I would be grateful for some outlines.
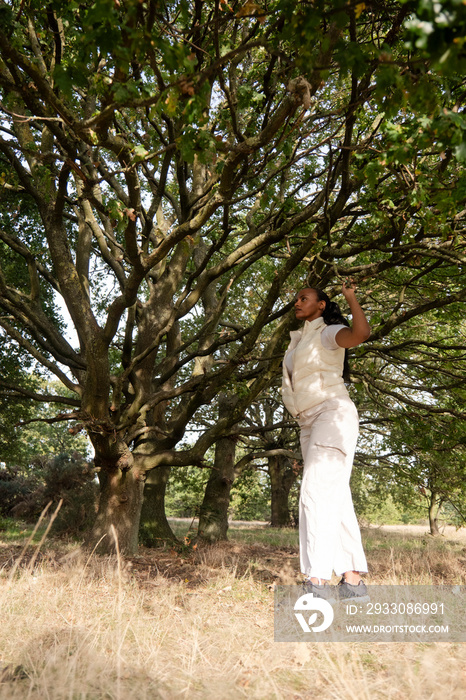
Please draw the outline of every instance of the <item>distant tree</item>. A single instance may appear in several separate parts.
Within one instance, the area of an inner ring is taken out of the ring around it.
[[[203,500],[199,510],[198,538],[212,543],[227,538],[229,508],[230,504],[230,493],[235,477],[236,446],[237,436],[234,431],[235,425],[229,433],[216,440],[214,462],[205,489]],[[223,392],[218,397],[219,410],[218,415],[218,421],[225,421],[235,410],[239,397],[235,394]]]
[[[267,517],[270,521],[272,527],[284,527],[295,524],[290,510],[289,497],[291,489],[300,476],[302,466],[296,422],[287,413],[279,397],[276,387],[272,386],[249,407],[239,433],[242,454],[238,454],[235,470],[238,474],[242,474],[244,470],[259,469],[267,473],[270,486],[270,512]]]
[[[253,468],[251,469],[245,469],[235,481],[231,491],[231,505],[230,516],[233,521],[243,520],[248,521],[270,521],[270,483],[267,477],[267,473],[260,469]]]
[[[374,432],[371,453],[369,444],[365,445],[365,453],[359,453],[359,465],[369,476],[369,482],[374,493],[393,497],[394,502],[407,509],[422,507],[432,535],[439,535],[439,518],[443,507],[448,506],[449,512],[455,514],[456,523],[466,523],[466,492],[464,486],[466,479],[466,437],[465,422],[461,417],[462,409],[455,405],[451,399],[446,403],[437,402],[426,409],[414,394],[408,406],[399,404],[384,412],[384,419],[380,411],[376,414],[386,427],[372,425]],[[430,389],[425,385],[424,392]]]

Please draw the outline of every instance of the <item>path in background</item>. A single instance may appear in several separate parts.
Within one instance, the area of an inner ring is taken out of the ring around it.
[[[229,527],[240,528],[266,528],[270,526],[270,523],[267,521],[245,521],[239,520],[235,521],[231,520],[229,522]],[[166,519],[170,522],[179,523],[187,523],[189,526],[192,522],[192,526],[197,528],[198,522],[198,518],[193,518],[169,517]]]
[[[397,533],[405,535],[430,536],[428,525],[415,525],[398,524],[394,525],[372,525],[362,529],[371,530],[378,530]],[[454,541],[466,542],[466,528],[457,529],[453,526],[446,526],[440,528],[441,532],[441,536]],[[270,525],[268,521],[245,521],[241,520],[235,521],[231,520],[228,525],[232,528],[268,528]],[[192,528],[197,527],[198,519],[169,517],[168,520],[171,522],[192,524]]]
[[[376,529],[381,529],[382,531],[399,533],[406,535],[426,535],[430,537],[430,534],[428,525],[406,525],[401,524],[397,525],[384,525]],[[466,528],[457,529],[453,526],[445,526],[440,528],[441,532],[441,536],[445,537],[446,539],[463,542],[466,542]]]

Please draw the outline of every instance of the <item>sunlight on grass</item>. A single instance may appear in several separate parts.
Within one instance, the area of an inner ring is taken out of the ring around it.
[[[465,696],[466,645],[398,643],[321,644],[277,643],[273,642],[273,582],[290,583],[299,577],[296,531],[257,527],[231,527],[229,542],[178,551],[174,548],[141,549],[139,555],[126,561],[113,558],[89,556],[61,541],[50,539],[45,555],[34,560],[38,547],[31,543],[23,564],[4,558],[0,567],[0,608],[2,624],[0,643],[0,700],[170,700],[181,697],[190,700],[235,700],[239,699],[318,700],[415,700],[419,698],[459,700]],[[396,583],[445,582],[466,584],[464,542],[430,538],[420,535],[408,537],[378,529],[363,530],[370,568],[369,583]],[[16,533],[0,532],[0,555],[9,549]],[[190,523],[177,524],[177,535],[184,535]]]
[[[0,540],[12,544],[23,544],[30,538],[33,533],[34,527],[33,525],[21,522],[11,518],[0,517]],[[46,530],[46,524],[39,526],[34,534],[32,541],[34,543],[38,543]]]
[[[288,548],[298,546],[298,530],[289,528],[279,529],[270,527],[257,529],[251,528],[236,528],[232,525],[228,532],[229,539],[233,541],[248,544],[260,543],[272,546]]]
[[[229,541],[247,544],[254,544],[263,543],[271,546],[284,547],[298,547],[298,533],[297,529],[291,528],[273,528],[268,525],[243,524],[239,525],[233,522],[229,527],[227,536]],[[192,521],[177,519],[170,519],[170,525],[176,537],[183,541],[186,536],[195,536],[197,532],[197,521]]]

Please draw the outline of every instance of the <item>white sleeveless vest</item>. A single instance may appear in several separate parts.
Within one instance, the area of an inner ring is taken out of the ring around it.
[[[321,316],[320,317],[310,322],[306,321],[302,330],[290,332],[291,342],[286,352],[285,357],[294,350],[293,359],[293,370],[291,378],[286,365],[286,358],[283,362],[282,394],[283,402],[290,413],[296,418],[304,411],[308,410],[328,399],[348,395],[342,375],[344,361],[345,349],[328,350],[323,347],[321,340],[321,334],[326,325]]]

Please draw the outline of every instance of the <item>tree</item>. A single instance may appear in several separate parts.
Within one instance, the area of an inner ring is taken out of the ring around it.
[[[199,516],[198,536],[205,541],[214,542],[227,539],[228,521],[228,514],[230,503],[230,493],[235,477],[236,434],[232,433],[219,438],[216,442],[214,463],[206,486],[203,500],[200,507]],[[238,401],[238,396],[221,392],[218,398],[219,409],[218,416],[219,421],[225,420],[233,412]]]
[[[290,512],[289,501],[290,492],[297,479],[302,468],[296,422],[288,414],[278,396],[277,387],[272,386],[249,407],[240,431],[240,437],[243,453],[236,464],[235,471],[240,474],[254,463],[255,468],[267,471],[270,482],[271,507],[270,520],[272,527],[286,527],[294,523]]]
[[[1,231],[0,320],[4,335],[26,356],[59,379],[72,395],[52,398],[70,409],[56,417],[89,434],[101,478],[101,502],[91,541],[110,551],[115,531],[122,552],[134,552],[146,476],[157,483],[160,527],[167,531],[163,516],[163,492],[170,466],[204,465],[206,451],[227,433],[276,374],[289,326],[289,297],[299,278],[334,286],[340,275],[351,274],[362,280],[377,276],[377,286],[365,303],[383,310],[374,326],[376,343],[427,311],[464,301],[466,292],[454,278],[447,296],[433,286],[427,302],[414,289],[415,281],[444,279],[464,259],[462,149],[464,84],[457,71],[462,59],[461,46],[453,44],[447,61],[430,60],[429,48],[415,46],[421,34],[405,25],[417,4],[271,1],[263,4],[208,0],[97,2],[0,1],[0,51],[2,207],[16,208],[25,219],[31,207],[41,224],[32,231],[23,231],[18,218]],[[178,449],[188,427],[225,389],[239,394],[235,409],[203,431],[188,449]],[[47,305],[52,293],[61,296],[77,335],[79,348],[66,339],[62,323]],[[25,396],[28,390],[21,376],[0,386],[3,396]],[[386,289],[404,297],[387,312]],[[464,18],[457,7],[451,23]]]
[[[463,420],[459,420],[450,411],[454,410],[453,406],[444,406],[445,410],[433,419],[431,414],[420,406],[416,409],[400,406],[392,410],[390,428],[385,435],[378,431],[377,449],[370,457],[372,464],[370,480],[373,489],[392,495],[396,503],[409,507],[423,505],[424,513],[429,522],[431,535],[439,535],[439,516],[443,506],[449,506],[450,512],[455,513],[457,522],[466,523],[466,505],[464,485],[465,481],[466,457],[465,448],[466,438]],[[435,408],[439,412],[442,408],[436,403]]]

